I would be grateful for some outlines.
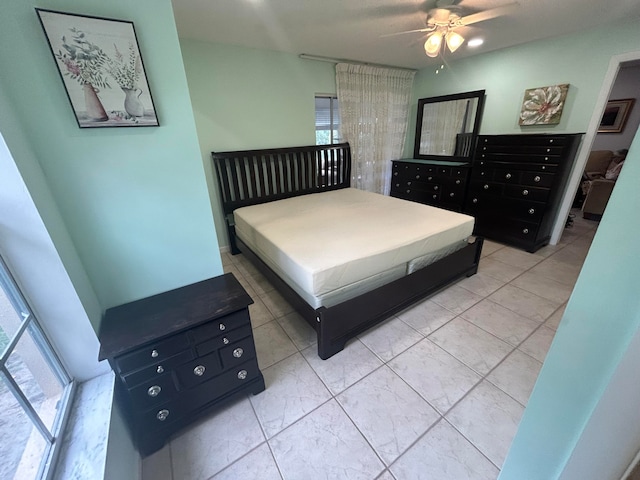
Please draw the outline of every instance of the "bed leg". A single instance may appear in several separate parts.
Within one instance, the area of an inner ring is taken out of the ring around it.
[[[318,341],[318,355],[322,360],[326,360],[344,349],[346,342],[333,343],[328,346],[323,344],[324,342]]]

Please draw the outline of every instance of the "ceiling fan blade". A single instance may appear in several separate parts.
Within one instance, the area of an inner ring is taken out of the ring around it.
[[[469,25],[491,19],[511,13],[517,6],[517,3],[513,3],[507,5],[465,16],[460,19],[460,23],[463,25]]]
[[[390,37],[395,36],[413,33],[420,33],[429,32],[434,30],[435,29],[431,27],[427,27],[427,28],[412,30],[405,31],[388,34],[380,35],[380,38]]]

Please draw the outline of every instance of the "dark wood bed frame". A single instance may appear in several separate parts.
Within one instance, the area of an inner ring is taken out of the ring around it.
[[[274,286],[280,293],[316,331],[318,342],[318,355],[324,360],[342,350],[348,340],[417,302],[433,294],[461,278],[475,274],[479,263],[483,239],[477,237],[474,242],[446,257],[408,275],[351,299],[330,307],[313,308],[301,297],[236,236],[232,212],[237,208],[302,195],[350,187],[351,171],[351,155],[349,145],[345,144],[224,152],[213,152],[212,156],[219,184],[232,254],[242,253]]]

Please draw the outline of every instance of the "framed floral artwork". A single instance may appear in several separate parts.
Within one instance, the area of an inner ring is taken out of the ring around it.
[[[569,86],[569,84],[559,84],[550,86],[533,88],[525,90],[522,106],[519,118],[519,125],[523,126],[534,125],[551,125],[559,123],[563,110]]]
[[[609,100],[605,108],[598,131],[598,133],[621,133],[624,129],[627,119],[635,101],[634,97],[629,99]]]
[[[35,8],[48,42],[78,124],[80,128],[151,126],[159,125],[133,23],[129,21],[118,20],[60,12]]]

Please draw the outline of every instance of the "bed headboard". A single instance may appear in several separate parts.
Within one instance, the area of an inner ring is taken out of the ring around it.
[[[349,143],[332,145],[310,146],[255,150],[220,152],[212,152],[212,157],[219,184],[224,214],[228,229],[232,253],[238,253],[232,214],[235,209],[246,206],[278,200],[305,194],[315,193],[349,187],[351,178],[351,155]]]
[[[219,184],[225,216],[231,213],[237,208],[282,199],[299,195],[350,187],[351,157],[349,143],[332,145],[311,146],[224,152],[211,152]]]

